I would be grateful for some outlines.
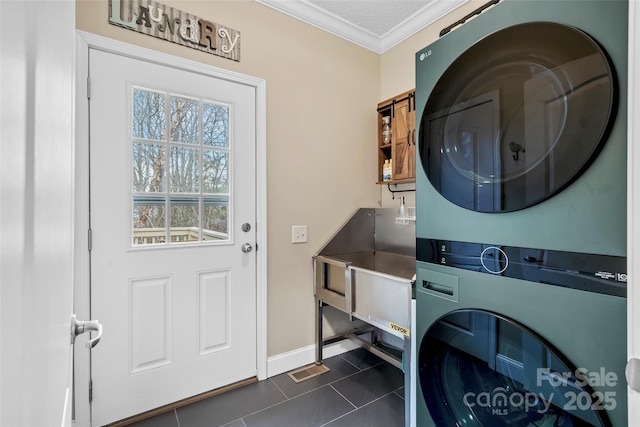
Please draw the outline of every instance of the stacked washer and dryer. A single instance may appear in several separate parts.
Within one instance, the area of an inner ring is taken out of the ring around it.
[[[624,372],[626,360],[626,193],[627,1],[610,0],[503,0],[416,53],[416,117],[419,122],[418,140],[416,249],[417,357],[418,370],[417,423],[418,427],[487,426],[627,426],[627,393]]]

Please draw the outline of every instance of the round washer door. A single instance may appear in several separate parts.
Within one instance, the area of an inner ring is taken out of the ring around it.
[[[534,22],[507,27],[480,40],[462,54],[447,68],[430,93],[420,121],[419,147],[422,166],[433,187],[444,197],[457,205],[474,211],[494,213],[520,210],[541,202],[563,190],[584,171],[594,159],[606,139],[616,103],[614,73],[606,54],[592,38],[576,28],[549,22]]]
[[[605,409],[615,409],[615,397],[601,388],[597,393],[590,386],[602,372],[592,373],[583,368],[577,369],[548,343],[519,323],[496,314],[480,310],[458,310],[445,315],[430,327],[421,341],[418,358],[419,382],[430,416],[437,427],[466,426],[473,427],[591,426],[602,427],[610,425]]]

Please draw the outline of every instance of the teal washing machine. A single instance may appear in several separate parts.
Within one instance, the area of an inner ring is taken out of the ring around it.
[[[416,53],[416,116],[418,127],[416,194],[416,255],[417,423],[418,427],[500,426],[627,426],[626,349],[626,201],[627,1],[610,0],[502,0],[451,30],[445,29],[438,40]]]

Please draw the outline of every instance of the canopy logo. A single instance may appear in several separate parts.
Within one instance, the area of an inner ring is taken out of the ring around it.
[[[240,61],[240,32],[170,7],[161,4],[152,0],[146,2],[138,0],[109,0],[109,23],[115,25],[212,54],[237,61]]]
[[[555,418],[555,425],[558,425],[558,409],[568,412],[615,410],[617,406],[616,389],[607,389],[615,387],[618,383],[618,375],[602,367],[597,371],[591,372],[584,368],[579,368],[572,372],[555,372],[548,368],[537,368],[536,382],[528,381],[530,390],[523,389],[519,390],[509,386],[495,388],[489,391],[482,391],[478,393],[471,391],[463,394],[463,402],[470,410],[475,411],[481,408],[495,416],[512,416],[519,417],[525,414],[549,414]],[[596,391],[582,388],[586,386],[599,387]],[[542,421],[540,425],[546,424]]]

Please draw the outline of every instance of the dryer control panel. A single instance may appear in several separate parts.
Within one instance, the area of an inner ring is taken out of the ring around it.
[[[560,251],[489,244],[418,238],[416,245],[416,260],[420,261],[489,274],[501,276],[615,296],[626,297],[627,276],[626,271],[626,257]]]

